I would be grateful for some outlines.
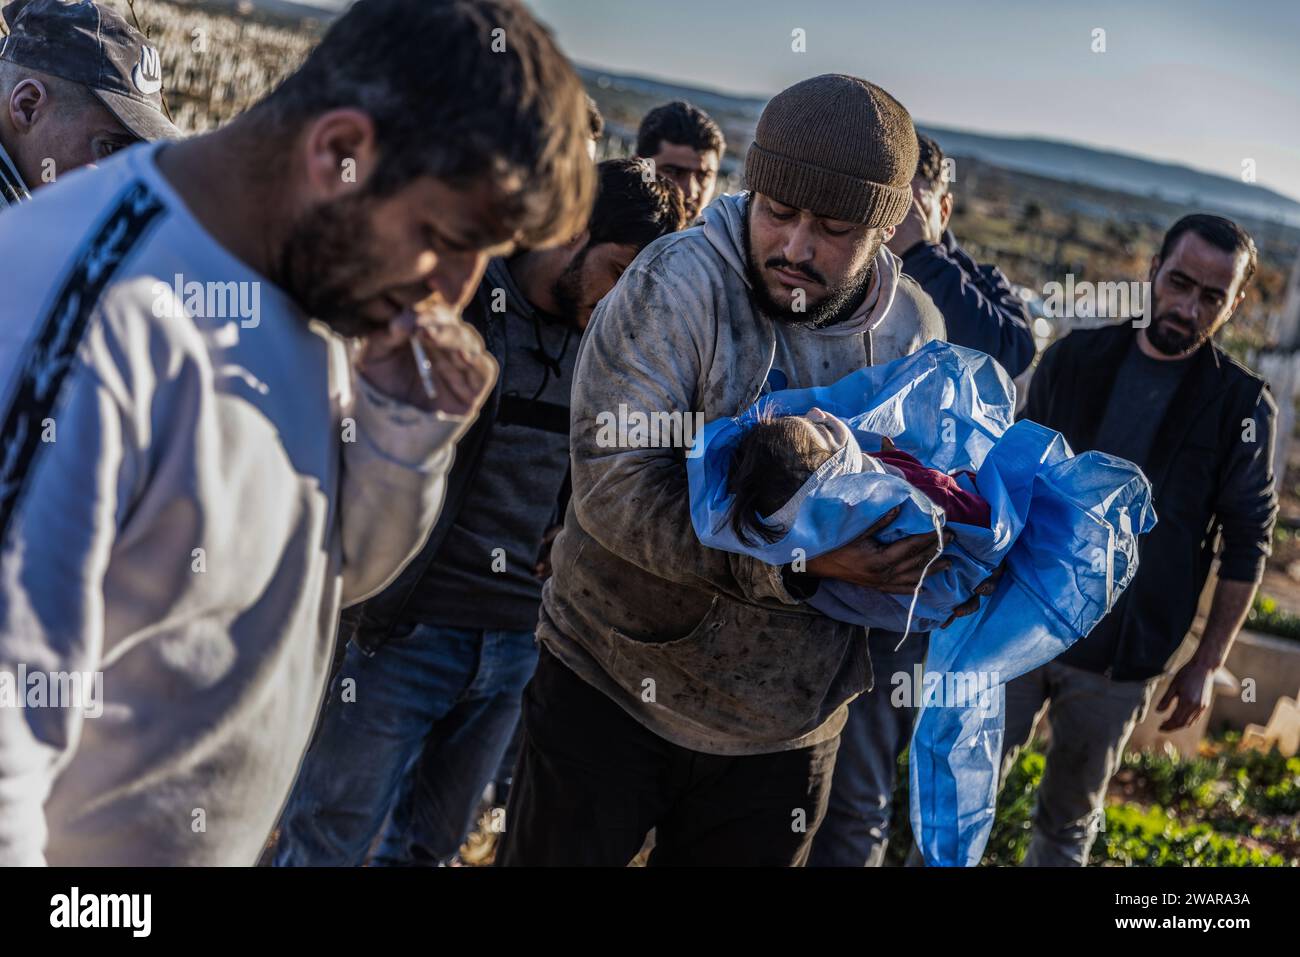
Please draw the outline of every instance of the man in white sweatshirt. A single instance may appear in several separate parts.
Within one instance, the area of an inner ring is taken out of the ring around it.
[[[472,421],[495,377],[495,365],[457,313],[479,282],[488,258],[517,240],[535,247],[581,230],[593,189],[582,85],[547,33],[513,0],[362,0],[338,21],[298,72],[248,114],[216,133],[176,144],[134,148],[94,171],[78,172],[0,219],[0,257],[7,270],[0,326],[0,864],[253,864],[300,765],[327,677],[339,608],[383,589],[422,544],[438,512],[455,442]],[[497,30],[512,38],[507,52],[493,52]]]

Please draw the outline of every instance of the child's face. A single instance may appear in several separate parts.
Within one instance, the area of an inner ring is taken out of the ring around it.
[[[842,420],[817,408],[813,408],[798,419],[808,431],[813,443],[826,452],[828,457],[841,449],[847,444],[850,432],[848,427]]]

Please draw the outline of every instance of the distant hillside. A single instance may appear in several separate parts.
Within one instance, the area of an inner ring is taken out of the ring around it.
[[[1199,207],[1300,227],[1300,203],[1265,187],[1181,166],[1060,141],[989,135],[919,124],[919,129],[935,137],[949,154],[980,159],[994,165],[1066,181],[1084,183],[1124,193],[1157,198],[1174,203]],[[739,95],[578,65],[579,73],[603,107],[622,103],[621,116],[611,117],[620,130],[652,105],[674,99],[687,99],[712,114],[721,124],[737,154],[742,154],[766,101],[764,97]],[[197,0],[202,4],[247,9],[250,4],[264,14],[286,18],[328,20],[331,11],[286,0]]]
[[[751,126],[756,123],[766,103],[766,98],[740,96],[641,77],[617,74],[595,68],[577,65],[579,76],[590,86],[616,93],[626,93],[663,102],[679,99],[686,100],[708,112],[720,121],[724,118],[748,119]]]
[[[251,8],[272,16],[293,20],[313,19],[321,21],[331,19],[336,14],[336,10],[325,9],[317,5],[293,2],[293,0],[206,0],[208,5],[228,7],[237,12],[243,13]]]
[[[918,127],[941,143],[945,151],[960,156],[971,156],[1005,168],[1038,174],[1068,181],[1078,181],[1126,193],[1157,197],[1171,202],[1233,212],[1267,221],[1281,220],[1291,226],[1300,226],[1300,204],[1267,188],[1180,166],[1063,142],[1042,139],[993,136],[922,125]]]
[[[1072,182],[1080,182],[1124,193],[1158,198],[1174,203],[1199,206],[1265,221],[1281,221],[1292,226],[1300,226],[1300,204],[1267,188],[1180,166],[1059,141],[980,134],[919,124],[919,128],[933,136],[952,155],[978,158],[996,166]],[[589,87],[639,105],[679,98],[689,100],[714,115],[728,133],[729,144],[742,151],[749,137],[733,135],[733,131],[751,132],[766,101],[760,97],[734,95],[641,77],[622,75],[592,68],[578,67]]]

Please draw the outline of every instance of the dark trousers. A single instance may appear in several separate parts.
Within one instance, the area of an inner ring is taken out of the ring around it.
[[[651,732],[600,691],[581,680],[543,646],[536,673],[524,693],[522,744],[506,814],[504,838],[496,862],[506,866],[626,866],[639,851],[650,829],[655,829],[655,846],[648,863],[652,866],[717,865],[803,866],[825,810],[839,737],[810,747],[767,754],[734,757],[706,754],[675,745]]]
[[[868,637],[875,686],[852,701],[840,741],[826,818],[817,832],[808,866],[883,867],[889,840],[898,758],[909,745],[917,711],[915,695],[909,695],[896,704],[897,675],[905,675],[907,689],[915,686],[915,669],[923,664],[928,647],[929,633],[913,633],[904,638],[901,633],[872,629]]]

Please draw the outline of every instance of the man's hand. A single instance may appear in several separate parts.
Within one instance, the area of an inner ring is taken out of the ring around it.
[[[1202,631],[1196,653],[1174,676],[1167,691],[1155,709],[1160,712],[1177,701],[1177,705],[1160,727],[1159,731],[1173,731],[1186,727],[1195,721],[1211,702],[1213,676],[1226,660],[1233,642],[1248,614],[1257,588],[1256,582],[1220,578],[1216,585],[1209,615]]]
[[[978,609],[981,598],[992,594],[1005,571],[1005,564],[1000,564],[991,575],[977,586],[974,595],[954,608],[947,620],[939,628],[946,629],[957,618],[964,617],[973,613]]]
[[[1193,723],[1207,707],[1211,699],[1212,685],[1215,669],[1193,658],[1181,667],[1175,674],[1166,692],[1157,705],[1156,710],[1160,712],[1172,705],[1176,705],[1171,713],[1159,727],[1160,732],[1172,732],[1186,727]]]
[[[387,396],[425,411],[439,411],[453,415],[475,416],[496,380],[497,366],[476,330],[450,310],[436,309],[414,313],[406,313],[394,320],[386,331],[365,338],[355,358],[357,370],[372,385]],[[430,372],[437,394],[431,399],[426,393],[410,342],[413,337],[419,342],[431,362]]]
[[[915,590],[924,571],[943,571],[950,567],[951,563],[947,558],[939,558],[926,570],[926,566],[938,544],[936,533],[927,533],[906,537],[888,545],[877,543],[872,536],[895,520],[901,509],[901,504],[887,512],[858,538],[847,545],[809,560],[805,573],[816,577],[837,579],[885,593],[910,594]],[[957,618],[972,614],[978,609],[981,598],[993,593],[1005,569],[1001,565],[977,587],[972,597],[955,607],[941,628],[946,628]],[[945,546],[953,540],[954,534],[945,529],[943,542]]]
[[[891,509],[854,541],[808,561],[805,573],[819,577],[837,579],[885,593],[910,593],[915,590],[926,564],[940,547],[937,533],[931,532],[906,537],[887,545],[880,544],[872,537],[896,519],[901,510],[900,504]],[[950,566],[949,559],[939,558],[929,569],[940,572]],[[944,530],[944,545],[952,540],[952,533]]]

